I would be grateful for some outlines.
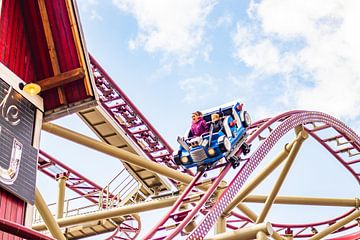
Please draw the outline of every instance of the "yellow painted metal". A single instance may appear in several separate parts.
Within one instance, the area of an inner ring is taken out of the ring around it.
[[[44,230],[48,229],[54,238],[60,240],[66,240],[66,239],[61,231],[59,226],[49,210],[47,205],[41,194],[38,189],[39,188],[35,188],[35,203],[36,207],[38,210],[46,225],[44,226],[43,230]]]
[[[348,207],[359,207],[358,204],[359,199],[357,198],[350,199],[338,198],[316,198],[312,197],[294,196],[277,196],[274,200],[273,204],[281,204],[304,205],[312,205],[325,206]],[[267,196],[259,195],[251,195],[246,197],[243,201],[243,202],[260,203],[265,203]]]
[[[101,152],[117,158],[128,163],[144,168],[148,170],[162,175],[175,180],[188,184],[192,181],[192,177],[170,168],[160,164],[156,163],[145,158],[129,152],[118,148],[100,141],[95,140],[86,136],[62,127],[51,123],[44,123],[43,126],[43,130],[53,134],[64,138],[77,143],[91,148]]]
[[[268,238],[266,234],[262,231],[259,231],[256,235],[256,240],[268,240]]]
[[[224,216],[220,216],[217,221],[215,225],[215,234],[219,234],[227,232],[226,231],[226,218]]]
[[[310,240],[317,240],[322,239],[333,232],[347,224],[352,221],[360,217],[360,210],[356,210],[356,211],[338,221],[327,228],[319,232],[309,239]]]
[[[284,240],[284,238],[277,232],[275,230],[271,236],[273,239],[278,240]]]
[[[63,177],[58,178],[58,193],[57,210],[57,214],[56,216],[58,219],[63,217],[64,211],[65,193],[66,184],[67,178],[66,176],[61,176]]]
[[[249,227],[243,228],[233,231],[220,234],[216,235],[212,237],[206,238],[206,240],[240,240],[238,239],[244,240],[248,240],[256,238],[258,232],[262,232],[267,235],[272,235],[274,231],[270,223],[260,223],[262,224],[257,224]]]
[[[241,189],[237,194],[233,200],[226,208],[223,213],[225,216],[229,214],[233,208],[234,208],[255,188],[268,176],[270,175],[272,171],[278,167],[286,158],[291,150],[292,146],[296,140],[295,139],[292,143],[285,145],[285,146],[281,152],[277,155],[275,159],[262,169],[256,177],[246,185],[243,187]]]
[[[241,211],[249,218],[254,222],[255,222],[257,218],[257,214],[256,214],[249,208],[244,204],[243,203],[239,203],[237,206],[237,208]]]
[[[239,203],[237,206],[237,208],[241,211],[250,219],[254,222],[255,222],[258,217],[256,213],[255,213],[244,204],[243,203]],[[275,231],[272,234],[272,238],[276,240],[284,240],[284,239],[280,234]]]
[[[263,209],[256,221],[256,223],[260,223],[264,221],[273,203],[275,198],[279,191],[296,157],[302,144],[308,137],[308,133],[305,131],[300,131],[297,136],[297,139],[291,149],[286,162],[278,178],[275,183],[273,188],[266,201]]]
[[[285,240],[293,240],[294,239],[292,235],[288,234],[285,234],[284,237]]]
[[[153,210],[159,209],[172,206],[175,202],[177,200],[178,196],[173,197],[145,202],[134,204],[121,206],[121,207],[85,214],[60,219],[56,220],[60,227],[66,227],[71,225],[82,224],[88,222],[94,221],[127,215],[133,215],[134,213],[138,213]],[[40,231],[46,230],[46,225],[42,223],[40,224],[35,224],[31,227],[35,230]],[[198,194],[188,197],[190,198],[183,203],[188,203],[195,202],[199,200],[199,195]]]

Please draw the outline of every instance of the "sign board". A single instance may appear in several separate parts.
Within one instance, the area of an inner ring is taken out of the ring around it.
[[[34,127],[36,115],[36,107],[9,84],[5,80],[0,77],[0,187],[5,189],[31,204],[34,204],[34,198],[36,179],[38,149],[33,147]]]

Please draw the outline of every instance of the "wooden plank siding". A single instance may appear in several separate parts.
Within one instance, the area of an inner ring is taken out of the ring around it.
[[[71,27],[69,16],[68,16],[66,4],[64,0],[59,0],[55,1],[47,1],[45,2],[49,20],[52,29],[53,37],[58,58],[62,60],[59,63],[61,72],[66,72],[73,69],[79,68],[80,64],[76,49]],[[84,99],[87,97],[83,79],[81,79],[65,85],[64,87],[66,99],[70,103],[78,101],[80,99]]]
[[[25,208],[25,204],[24,202],[13,195],[9,193],[2,189],[0,189],[0,218],[9,220],[15,223],[22,224],[23,226],[24,222]],[[0,239],[5,240],[20,240],[21,238],[14,236],[4,232],[0,231]]]
[[[0,32],[0,61],[17,75],[26,82],[32,82],[36,79],[35,66],[33,59],[32,60],[31,46],[27,38],[25,22],[24,23],[23,10],[21,1],[3,0],[1,9]],[[25,202],[19,199],[15,196],[0,188],[0,218],[6,219],[23,225],[25,218]],[[19,240],[20,238],[0,231],[0,239],[9,240]]]
[[[49,78],[55,75],[53,70],[41,16],[39,5],[37,0],[2,0],[0,31],[0,61],[26,82],[34,82]],[[62,73],[82,67],[79,60],[77,45],[75,42],[67,7],[66,0],[53,0],[51,1],[45,1],[46,10],[61,74]],[[85,87],[84,78],[71,82],[63,85],[66,103],[70,105],[88,98],[92,96],[92,92],[88,94]],[[54,88],[41,92],[44,102],[44,110],[46,111],[55,109],[63,106],[59,99],[58,89]]]
[[[36,78],[34,62],[32,59],[31,48],[26,35],[25,30],[24,19],[22,13],[21,1],[2,0],[2,2],[0,28],[0,61],[22,79],[26,82],[33,82]]]
[[[51,62],[39,7],[37,0],[0,0],[1,7],[0,8],[0,61],[20,78],[27,83],[34,82],[53,77],[54,73]],[[82,58],[86,58],[87,52],[80,51],[79,43],[74,40],[74,34],[70,20],[66,0],[46,0],[45,3],[60,69],[60,73],[64,73],[82,67],[87,75],[86,64],[80,64],[80,58],[78,54],[83,53]],[[92,94],[85,87],[84,78],[68,83],[63,86],[67,105],[62,105],[59,100],[58,92],[56,88],[50,89],[40,93],[44,100],[44,111],[50,111],[64,106],[66,114],[66,108],[70,106],[89,98],[94,98]],[[26,203],[0,187],[0,217],[24,225]],[[18,240],[19,238],[0,231],[0,239],[14,239]]]

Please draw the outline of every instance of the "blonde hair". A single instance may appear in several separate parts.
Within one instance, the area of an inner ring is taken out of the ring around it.
[[[212,114],[211,115],[211,119],[212,121],[217,120],[220,118],[220,115],[216,113]]]

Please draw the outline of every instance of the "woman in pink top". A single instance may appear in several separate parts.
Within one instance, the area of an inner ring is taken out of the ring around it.
[[[192,123],[190,132],[191,132],[192,137],[200,136],[204,133],[208,131],[208,126],[202,116],[202,113],[199,111],[195,111],[197,112],[192,113]]]

